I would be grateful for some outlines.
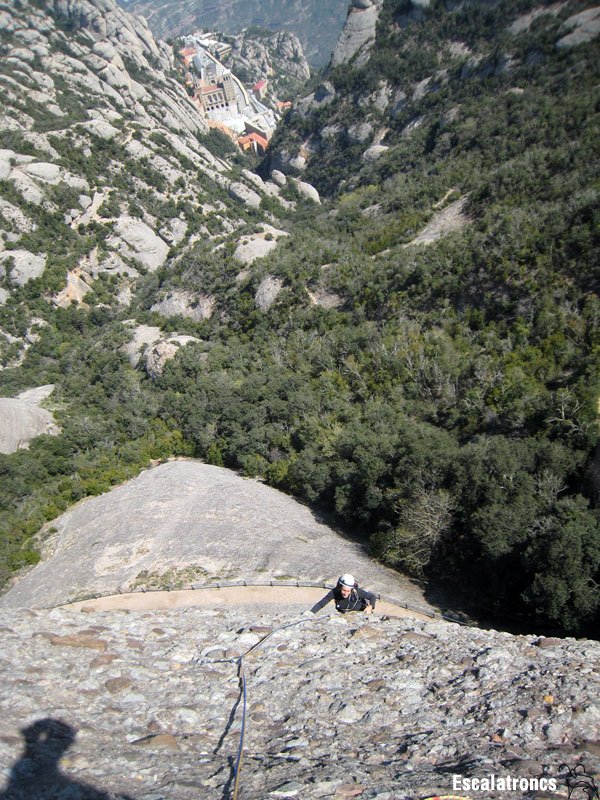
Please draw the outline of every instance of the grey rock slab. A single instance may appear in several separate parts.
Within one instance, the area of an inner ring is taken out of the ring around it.
[[[268,311],[275,301],[277,297],[283,288],[284,284],[282,279],[271,275],[266,275],[261,281],[257,289],[255,296],[255,305],[262,311]]]
[[[389,147],[382,145],[373,145],[363,152],[362,156],[362,160],[368,163],[376,160],[389,150]]]
[[[318,190],[311,184],[305,181],[301,181],[296,179],[294,182],[297,188],[300,195],[309,200],[317,204],[321,204],[320,196]]]
[[[181,316],[198,321],[202,321],[211,317],[214,312],[215,304],[215,298],[205,295],[197,295],[193,293],[180,290],[176,290],[171,292],[164,298],[152,306],[150,310],[158,313],[166,317]]]
[[[116,222],[114,228],[116,235],[108,240],[109,244],[117,249],[123,256],[131,258],[149,271],[154,271],[164,264],[167,258],[170,246],[161,238],[145,223],[138,219],[129,217],[120,217]]]
[[[261,198],[259,194],[245,185],[239,182],[234,182],[229,185],[228,190],[230,196],[234,199],[245,204],[246,205],[251,208],[259,208],[261,202]]]
[[[368,3],[362,0],[359,5],[353,3],[343,28],[340,34],[331,58],[331,65],[335,67],[348,62],[362,49],[374,43],[376,27],[382,5],[384,0],[374,0]]]
[[[175,461],[156,467],[104,495],[82,502],[53,522],[56,532],[46,558],[25,576],[1,599],[1,607],[46,606],[94,593],[113,592],[134,584],[141,572],[161,574],[193,567],[210,578],[233,579],[295,578],[299,580],[330,581],[351,567],[369,589],[396,594],[409,592],[414,599],[421,595],[393,572],[369,560],[358,545],[338,536],[303,506],[283,494],[254,480],[244,479],[227,470],[193,461]]]
[[[52,414],[45,409],[40,408],[33,403],[26,400],[7,398],[0,398],[0,452],[6,454],[15,452],[19,449],[27,446],[32,439],[41,434],[56,435],[59,431]]]
[[[287,179],[284,173],[274,168],[271,173],[271,179],[276,185],[280,187],[284,187],[287,183]]]
[[[556,49],[568,49],[593,40],[600,34],[600,6],[596,6],[585,10],[568,18],[564,23],[561,30],[571,31],[560,38],[556,44]]]
[[[38,277],[44,272],[46,261],[46,254],[33,254],[26,250],[10,250],[0,253],[0,264],[6,269],[8,263],[11,263],[9,275],[11,282],[19,286],[24,286],[28,281]]]

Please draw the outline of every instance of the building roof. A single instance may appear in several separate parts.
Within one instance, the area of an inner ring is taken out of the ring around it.
[[[266,138],[254,132],[240,137],[238,140],[240,144],[243,144],[251,142],[255,142],[260,146],[265,149],[267,148],[269,143]]]
[[[265,79],[261,79],[253,86],[253,90],[259,91],[263,89],[267,86],[267,82]]]

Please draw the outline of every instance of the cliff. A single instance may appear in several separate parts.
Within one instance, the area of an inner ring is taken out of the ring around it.
[[[472,797],[474,793],[458,788],[464,780],[512,781],[510,791],[489,789],[482,794],[490,800],[567,797],[564,763],[598,777],[600,713],[598,701],[600,644],[584,641],[543,639],[461,628],[452,624],[378,618],[305,617],[301,607],[259,605],[162,611],[89,613],[64,610],[0,613],[0,637],[5,690],[0,703],[3,721],[0,755],[6,800],[45,800],[57,796],[142,800],[231,797],[241,729],[243,701],[236,658],[254,648],[243,660],[246,689],[245,737],[238,790],[239,798],[360,798],[364,800],[409,800],[446,794]],[[570,796],[586,800],[581,787]]]

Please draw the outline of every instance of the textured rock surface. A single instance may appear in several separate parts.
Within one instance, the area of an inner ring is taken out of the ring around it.
[[[280,98],[289,99],[293,91],[303,85],[310,76],[310,69],[299,39],[287,30],[270,32],[264,31],[259,35],[249,29],[231,38],[232,52],[223,62],[236,74],[247,76],[250,82],[268,78],[269,87]]]
[[[272,227],[268,225],[263,225],[261,231],[251,235],[242,237],[234,253],[234,258],[244,264],[249,265],[259,258],[263,258],[277,248],[277,240],[281,237],[289,236],[286,232]]]
[[[30,441],[37,436],[43,434],[57,435],[59,430],[52,413],[37,405],[50,395],[54,387],[49,385],[23,392],[16,398],[0,398],[0,453],[12,453],[23,447],[27,447]]]
[[[7,273],[11,282],[19,286],[23,286],[29,281],[41,275],[45,269],[46,256],[19,249],[20,250],[9,250],[5,251],[0,254],[0,271]]]
[[[343,24],[348,4],[347,0],[271,0],[267,2],[256,0],[229,0],[217,3],[212,0],[192,0],[183,4],[177,0],[165,0],[158,5],[152,0],[129,0],[128,7],[136,13],[145,16],[156,36],[164,40],[180,35],[185,35],[198,28],[221,31],[228,34],[238,34],[245,29],[251,36],[253,25],[261,29],[261,39],[269,31],[290,31],[299,38],[311,64],[322,66],[327,62],[338,34]]]
[[[518,637],[443,623],[358,616],[321,618],[299,616],[302,608],[241,607],[166,611],[84,613],[67,610],[0,613],[0,644],[4,688],[0,702],[3,724],[0,746],[1,781],[12,788],[11,800],[47,800],[51,797],[80,797],[83,785],[96,797],[129,797],[138,800],[190,800],[228,797],[241,728],[240,686],[235,658],[261,642],[244,660],[247,706],[244,754],[240,776],[240,798],[347,798],[408,800],[452,793],[453,776],[521,778],[559,775],[561,762],[580,763],[591,773],[598,773],[599,643],[551,640],[546,648],[536,636]],[[566,787],[558,778],[559,793],[491,792],[476,795],[491,800],[566,797]],[[25,732],[29,737],[29,762],[23,759]],[[39,780],[46,754],[46,786]]]
[[[182,316],[196,321],[200,321],[211,318],[214,308],[214,298],[203,295],[198,296],[186,291],[173,291],[160,301],[156,303],[151,307],[151,311],[154,311],[166,317],[177,316]]]
[[[562,36],[557,43],[556,47],[559,49],[567,49],[591,41],[600,35],[600,6],[596,6],[585,10],[568,18],[562,27],[562,31],[570,31],[566,35]]]
[[[132,366],[137,367],[141,365],[151,377],[156,378],[161,374],[167,361],[175,357],[185,345],[199,341],[196,337],[173,334],[163,334],[159,328],[155,326],[140,325],[130,322],[132,329],[132,335],[130,340],[123,348]]]
[[[284,286],[282,279],[271,275],[266,275],[261,281],[256,291],[255,300],[256,306],[261,310],[266,312],[273,304]]]
[[[116,245],[122,255],[132,259],[149,271],[154,271],[165,263],[170,246],[162,239],[144,222],[126,217],[121,217],[114,226],[119,239],[109,239],[109,243]]]
[[[348,62],[361,50],[367,53],[374,41],[376,27],[383,0],[353,0],[349,14],[332,54],[331,65],[335,67]]]
[[[464,212],[466,202],[466,198],[460,198],[441,211],[437,212],[432,219],[422,231],[409,243],[406,246],[430,244],[447,235],[462,228],[469,221]]]
[[[299,194],[305,198],[310,200],[315,203],[320,204],[320,198],[318,190],[308,182],[297,180],[295,184],[298,190]]]
[[[138,576],[195,568],[198,575],[217,579],[286,578],[330,581],[351,567],[365,584],[398,597],[400,591],[409,593],[410,599],[425,604],[418,590],[392,572],[369,560],[359,546],[343,539],[314,517],[311,511],[285,495],[254,480],[243,479],[228,470],[192,461],[175,461],[156,467],[109,493],[82,503],[52,522],[58,533],[53,536],[49,557],[27,574],[0,600],[7,607],[36,607],[65,601],[98,592],[113,592],[135,585]]]

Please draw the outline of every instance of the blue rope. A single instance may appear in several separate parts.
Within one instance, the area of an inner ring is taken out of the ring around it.
[[[243,701],[240,739],[238,749],[234,773],[235,774],[232,800],[237,800],[240,773],[245,735],[247,700],[247,695],[246,680],[243,665],[243,657],[240,657],[238,664],[238,673],[241,681]]]

